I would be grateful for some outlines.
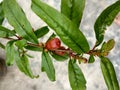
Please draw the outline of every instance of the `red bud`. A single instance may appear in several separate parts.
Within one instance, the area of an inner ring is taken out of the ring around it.
[[[58,38],[55,38],[48,40],[45,46],[46,49],[50,50],[54,50],[60,48],[61,44],[61,42]]]

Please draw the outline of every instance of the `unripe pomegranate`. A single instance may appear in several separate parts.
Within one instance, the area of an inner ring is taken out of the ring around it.
[[[53,38],[49,40],[46,42],[45,48],[49,50],[54,50],[60,48],[61,44],[61,41],[57,38]]]
[[[61,56],[65,55],[66,52],[64,51],[66,50],[65,47],[61,46],[59,49],[54,51],[54,53]]]

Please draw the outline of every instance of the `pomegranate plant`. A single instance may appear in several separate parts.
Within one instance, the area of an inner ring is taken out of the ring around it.
[[[85,6],[85,0],[61,0],[61,10],[60,12],[40,0],[32,0],[31,7],[31,8],[35,14],[43,20],[48,26],[43,26],[36,30],[33,29],[30,23],[27,19],[25,13],[15,0],[3,0],[3,1],[0,5],[0,38],[4,38],[9,40],[5,46],[1,42],[0,44],[1,48],[5,49],[6,55],[6,64],[9,65],[13,65],[16,61],[16,64],[21,72],[23,72],[23,73],[31,78],[38,78],[38,76],[33,75],[32,71],[29,64],[29,60],[28,59],[30,58],[27,52],[29,50],[42,52],[42,54],[41,59],[42,57],[41,71],[46,72],[46,73],[48,77],[51,81],[55,81],[56,80],[55,73],[55,69],[53,64],[52,59],[53,58],[58,61],[68,61],[68,74],[70,85],[72,89],[73,90],[86,90],[86,80],[82,71],[79,66],[82,63],[92,63],[96,62],[94,57],[99,57],[100,59],[100,64],[103,76],[106,84],[108,88],[108,90],[119,90],[119,85],[114,68],[113,64],[111,62],[108,57],[109,52],[111,51],[115,44],[114,38],[107,41],[104,41],[105,32],[107,27],[111,25],[114,19],[119,12],[120,10],[120,0],[109,6],[99,15],[94,25],[94,30],[96,37],[96,41],[95,45],[91,49],[87,40],[83,33],[79,28],[83,14],[83,13]],[[45,43],[39,40],[38,39],[50,32],[48,31],[50,27],[54,32]],[[4,18],[8,19],[9,24],[13,26],[13,30],[6,28],[2,25]],[[85,54],[89,55],[89,58],[84,56],[86,55]],[[65,44],[62,45],[61,42]]]

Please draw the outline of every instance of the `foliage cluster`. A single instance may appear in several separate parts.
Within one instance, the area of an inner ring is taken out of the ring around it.
[[[107,27],[111,25],[114,19],[119,12],[120,10],[120,0],[109,6],[104,10],[103,11],[96,20],[95,24],[94,25],[94,30],[96,37],[96,42],[92,49],[90,49],[89,43],[79,27],[82,19],[83,13],[85,6],[85,0],[61,0],[61,10],[60,12],[40,0],[32,0],[31,8],[37,16],[38,16],[49,26],[43,26],[36,30],[33,29],[30,23],[27,19],[25,13],[15,0],[3,0],[3,1],[0,5],[0,38],[5,38],[9,40],[5,46],[1,43],[0,42],[0,47],[6,50],[6,64],[10,66],[16,63],[20,71],[31,78],[38,78],[38,76],[35,76],[32,72],[31,68],[29,64],[29,58],[31,58],[31,56],[27,54],[27,51],[30,50],[35,51],[42,52],[42,56],[41,71],[46,73],[48,77],[51,81],[55,81],[56,80],[55,75],[55,70],[52,59],[53,58],[58,61],[68,61],[68,75],[70,83],[72,90],[86,90],[86,80],[82,71],[79,66],[82,63],[94,63],[95,59],[94,57],[99,57],[100,59],[100,64],[101,68],[108,90],[119,90],[119,85],[114,68],[111,62],[107,57],[109,53],[112,49],[114,47],[115,43],[114,39],[111,39],[107,41],[104,41],[104,37],[105,33]],[[45,44],[40,41],[38,39],[49,33],[49,28],[51,28],[55,33],[52,34],[49,38]],[[13,26],[13,30],[6,28],[2,25],[4,18],[8,19],[9,24]],[[67,46],[61,46],[60,42],[62,42]],[[85,54],[89,55],[89,58],[84,57],[84,53]],[[99,46],[100,48],[97,47]]]

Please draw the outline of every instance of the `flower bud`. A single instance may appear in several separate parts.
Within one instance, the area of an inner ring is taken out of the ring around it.
[[[49,50],[54,50],[60,48],[61,44],[61,41],[57,38],[53,38],[49,40],[46,42],[45,48]]]

